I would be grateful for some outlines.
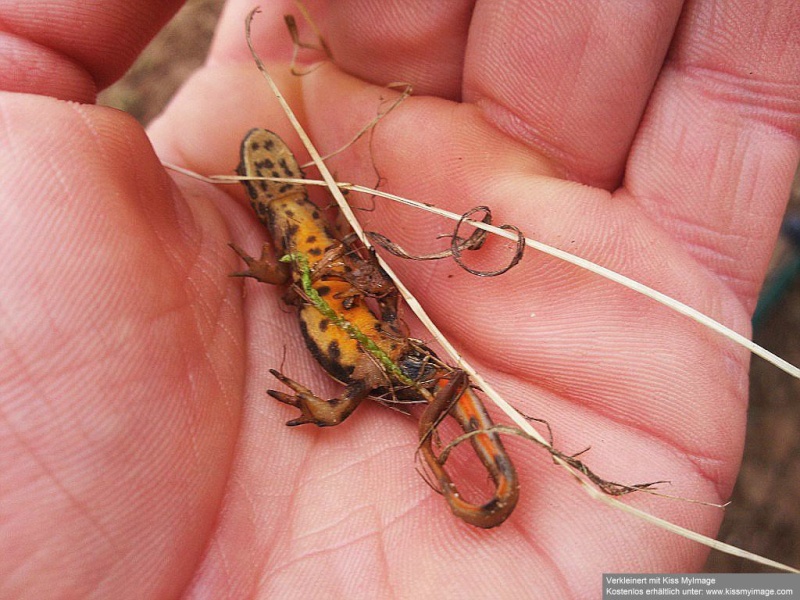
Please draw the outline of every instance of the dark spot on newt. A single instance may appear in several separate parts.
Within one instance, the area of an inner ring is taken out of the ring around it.
[[[324,318],[322,319],[321,319],[318,325],[321,332],[325,332],[329,326],[330,322],[328,319]]]
[[[354,370],[354,365],[349,365],[346,367],[337,361],[331,360],[327,354],[322,350],[314,338],[309,333],[306,322],[300,318],[300,327],[307,347],[311,354],[324,369],[337,380],[343,382],[348,382]]]
[[[323,297],[329,294],[330,292],[330,287],[328,286],[323,285],[316,288],[318,294]]]
[[[508,477],[511,477],[513,472],[513,468],[509,459],[506,455],[498,453],[494,457],[494,461],[496,465],[498,470]]]
[[[335,362],[339,362],[341,356],[341,352],[338,341],[334,340],[328,344],[327,351],[329,359]]]

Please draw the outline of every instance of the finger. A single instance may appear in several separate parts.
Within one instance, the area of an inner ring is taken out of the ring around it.
[[[5,58],[0,69],[0,90],[33,93],[82,102],[93,102],[95,94],[121,76],[146,44],[181,5],[179,0],[127,2],[123,0],[114,0],[101,3],[93,3],[90,9],[82,2],[0,2],[0,20],[3,24],[3,31],[0,35],[0,54]]]
[[[162,114],[149,125],[148,133],[159,156],[164,160],[206,175],[233,174],[240,159],[240,148],[242,140],[248,131],[255,127],[266,127],[278,134],[295,149],[302,146],[260,73],[252,62],[241,65],[210,67],[199,70],[178,91]],[[302,120],[302,78],[295,77],[286,69],[275,69],[274,75],[286,100],[297,109]],[[224,186],[224,191],[237,195],[246,203],[242,185]],[[301,162],[307,159],[301,154],[297,154]]]
[[[138,124],[118,111],[30,96],[0,95],[0,174],[4,183],[0,197],[0,277],[4,282],[0,300],[0,413],[0,464],[4,479],[0,499],[0,578],[8,595],[47,597],[55,585],[82,598],[114,581],[120,589],[134,589],[144,597],[154,591],[174,597],[188,581],[206,544],[224,486],[238,425],[244,364],[235,286],[227,285],[230,264],[220,260],[227,231],[205,197],[194,191],[195,201],[187,204],[161,168]],[[189,507],[193,519],[177,519]]]
[[[520,4],[517,10],[501,10],[498,2],[487,1],[476,4],[468,45],[464,74],[464,100],[477,104],[491,123],[509,135],[546,155],[562,167],[565,177],[610,189],[619,182],[628,151],[667,48],[680,8],[680,2],[641,3],[637,4],[608,2],[570,3],[537,2]]]
[[[796,35],[800,20],[800,3],[789,0],[765,4],[746,2],[711,3],[694,1],[687,7],[673,49],[653,97],[626,174],[625,185],[652,219],[684,243],[692,256],[722,278],[752,310],[798,159],[798,132],[800,128],[800,52]]]
[[[352,0],[341,2],[314,1],[306,3],[310,14],[331,50],[336,64],[345,71],[363,80],[381,85],[399,81],[410,83],[417,94],[429,94],[454,99],[460,98],[463,55],[470,25],[472,2],[431,3],[418,0],[411,2],[387,3],[370,0]],[[254,34],[257,49],[262,56],[271,60],[290,60],[292,45],[282,18],[284,14],[296,15],[303,42],[316,42],[315,33],[301,17],[292,2],[273,2],[263,8],[263,14],[257,16]],[[244,15],[253,7],[249,0],[234,0],[229,2],[219,28],[213,52],[215,59],[243,60],[247,58],[242,36]]]

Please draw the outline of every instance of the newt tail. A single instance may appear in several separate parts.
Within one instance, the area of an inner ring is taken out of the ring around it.
[[[519,498],[519,485],[516,472],[497,433],[491,430],[493,424],[482,403],[469,388],[469,381],[464,371],[455,371],[449,382],[441,386],[432,402],[428,404],[420,420],[419,430],[420,440],[420,452],[441,486],[441,491],[454,514],[471,525],[483,528],[492,528],[504,522],[513,511]],[[432,447],[433,433],[439,421],[448,411],[459,423],[466,433],[480,432],[471,437],[471,443],[477,455],[490,474],[495,486],[493,497],[482,505],[473,504],[463,499]],[[453,398],[459,398],[454,404]]]

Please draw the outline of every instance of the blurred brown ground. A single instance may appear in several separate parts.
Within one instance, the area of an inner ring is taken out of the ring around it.
[[[800,569],[800,382],[755,356],[751,362],[750,400],[746,444],[741,471],[718,538],[728,543]],[[800,277],[790,285],[774,309],[754,328],[754,341],[795,365],[800,365]],[[705,569],[715,572],[771,572],[765,567],[714,551],[709,558]],[[785,239],[779,239],[772,264],[784,262],[793,251]],[[788,211],[800,215],[800,177],[796,176]]]
[[[749,419],[746,447],[741,473],[719,537],[723,541],[792,566],[800,567],[800,383],[756,357],[752,362]],[[158,115],[185,78],[203,62],[223,0],[189,0],[180,12],[150,45],[123,79],[101,95],[100,102],[126,110],[145,124]],[[800,363],[800,280],[794,282],[775,308],[755,331],[755,341],[796,365]],[[711,572],[753,572],[770,571],[753,563],[713,551],[705,568]],[[800,212],[800,181],[796,180],[790,207]]]
[[[204,62],[224,0],[188,0],[180,11],[148,46],[122,79],[100,94],[97,102],[124,110],[146,125],[160,113],[186,78]]]

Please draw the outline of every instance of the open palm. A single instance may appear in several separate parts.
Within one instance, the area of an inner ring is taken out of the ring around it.
[[[602,572],[692,570],[702,565],[705,550],[591,501],[535,446],[512,438],[507,444],[520,473],[522,499],[514,515],[498,530],[478,530],[456,520],[414,469],[416,423],[404,415],[368,403],[336,429],[285,428],[296,412],[266,397],[273,367],[329,396],[339,393],[303,348],[295,317],[273,288],[227,277],[239,265],[226,243],[233,240],[255,253],[265,234],[236,188],[218,188],[163,171],[159,158],[209,174],[233,172],[242,135],[253,126],[272,128],[303,153],[246,52],[242,23],[250,1],[232,0],[227,7],[210,58],[150,130],[150,139],[123,113],[54,99],[92,102],[94,92],[117,77],[178,2],[111,2],[85,16],[76,5],[3,16],[13,47],[41,69],[1,75],[6,92],[2,96],[2,261],[0,388],[0,596],[17,596],[381,597],[598,597]],[[385,189],[460,212],[482,203],[529,235],[623,272],[746,332],[797,158],[799,49],[792,35],[800,21],[796,3],[696,2],[633,6],[481,2],[428,13],[413,3],[392,9],[366,1],[310,4],[337,61],[297,79],[284,67],[291,50],[277,1],[256,18],[254,38],[319,149],[341,147],[393,94],[384,83],[411,81],[417,94],[380,123],[373,135],[330,162],[339,179],[373,185],[379,172]],[[521,412],[550,421],[558,448],[571,453],[593,447],[583,458],[605,477],[629,483],[667,479],[671,495],[724,502],[733,484],[742,446],[748,355],[640,296],[532,251],[514,270],[495,279],[476,279],[448,261],[393,264],[453,342]],[[424,252],[453,225],[381,202],[363,221],[410,250]],[[722,516],[720,510],[638,494],[625,501],[712,536]],[[507,244],[492,241],[478,261],[502,261]]]

